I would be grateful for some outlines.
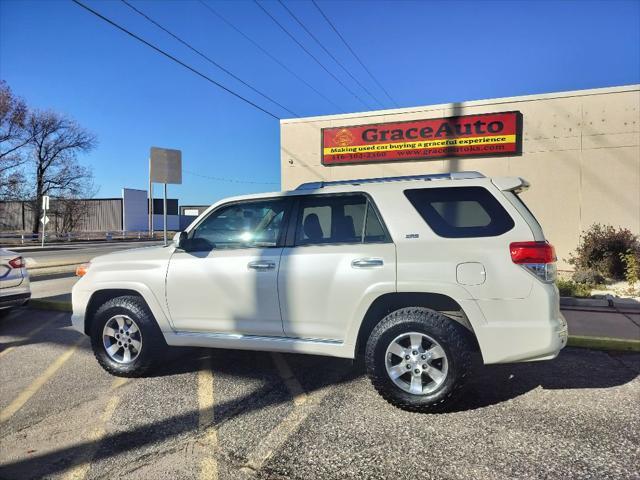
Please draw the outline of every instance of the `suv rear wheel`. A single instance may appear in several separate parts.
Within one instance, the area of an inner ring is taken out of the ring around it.
[[[461,391],[471,366],[473,346],[470,333],[462,326],[437,312],[426,308],[410,307],[395,311],[386,316],[372,331],[366,346],[365,361],[368,374],[373,385],[389,403],[409,411],[432,412],[444,409],[454,401]]]
[[[156,362],[161,356],[166,347],[166,343],[156,322],[143,299],[135,296],[121,296],[109,300],[97,309],[92,322],[90,336],[94,354],[101,366],[110,373],[117,376],[130,377],[143,376]]]

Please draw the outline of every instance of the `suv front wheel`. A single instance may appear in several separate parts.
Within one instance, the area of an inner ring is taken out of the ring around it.
[[[409,411],[430,412],[440,411],[452,403],[461,391],[470,369],[473,347],[470,333],[463,326],[439,313],[430,309],[418,307],[410,307],[395,311],[386,316],[373,330],[368,340],[365,355],[365,363],[370,380],[379,393],[391,404]]]
[[[159,328],[146,304],[142,298],[135,296],[121,296],[109,300],[99,307],[94,316],[90,332],[92,348],[95,356],[102,367],[111,374],[126,377],[136,377],[143,376],[161,357],[166,347],[166,343]]]

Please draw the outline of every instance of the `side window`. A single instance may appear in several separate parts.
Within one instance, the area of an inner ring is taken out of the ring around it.
[[[213,249],[236,248],[269,247],[277,247],[282,230],[285,213],[288,201],[281,199],[239,203],[227,206],[215,211],[202,221],[190,234],[186,246],[188,250],[194,250],[204,251]]]
[[[414,207],[435,233],[443,237],[454,238],[498,236],[513,228],[514,224],[513,220],[493,195],[483,187],[446,187],[444,188],[429,188],[405,190],[405,195]]]
[[[371,242],[388,242],[388,237],[373,207],[364,195],[335,195],[333,196],[311,196],[302,199],[296,229],[296,245],[341,244]]]

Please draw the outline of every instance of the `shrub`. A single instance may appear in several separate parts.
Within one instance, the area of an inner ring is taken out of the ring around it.
[[[628,284],[628,289],[626,293],[634,295],[638,293],[635,289],[635,285],[640,279],[640,263],[637,257],[633,252],[630,251],[624,254],[620,254],[620,256],[625,265],[625,278]]]
[[[625,262],[620,255],[630,253],[640,260],[640,239],[629,230],[622,228],[617,229],[609,225],[595,224],[581,234],[579,244],[574,254],[570,256],[569,263],[575,266],[577,270],[592,270],[607,278],[621,280],[625,279]]]
[[[596,285],[605,283],[605,278],[601,274],[596,271],[592,270],[576,270],[572,276],[573,281],[579,284]]]
[[[593,286],[581,283],[577,283],[571,280],[558,279],[556,282],[561,296],[574,297],[589,297],[591,294],[592,287]]]

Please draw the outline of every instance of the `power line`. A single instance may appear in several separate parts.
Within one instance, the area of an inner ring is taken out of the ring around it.
[[[205,175],[186,170],[183,169],[183,172],[195,176],[205,178],[211,180],[225,182],[243,184],[251,184],[274,185],[279,185],[279,182],[271,182],[249,181],[241,180],[237,179],[233,179],[221,177],[217,177]]]
[[[252,106],[275,119],[279,120],[280,118],[276,115],[251,101],[227,87],[190,66],[163,50],[147,41],[94,10],[93,9],[77,0],[71,0],[76,4],[106,22],[123,32],[151,48],[157,52],[175,62],[204,79]]]
[[[296,117],[300,116],[259,90],[255,88],[251,85],[205,54],[198,50],[188,43],[151,18],[126,0],[122,0],[120,1],[147,20],[168,34],[176,40],[191,50],[235,79],[250,89]]]
[[[275,23],[301,48],[324,70],[341,85],[353,96],[362,103],[365,107],[370,109],[371,107],[365,102],[354,92],[337,77],[329,70],[301,43],[272,15],[256,0],[253,2]]]
[[[289,14],[309,35],[342,69],[351,79],[355,82],[372,98],[380,105],[384,107],[383,103],[372,93],[339,61],[324,45],[313,33],[310,29],[308,29],[305,25],[285,4],[282,0],[278,0],[278,2]]]
[[[380,83],[375,77],[372,73],[365,65],[360,58],[347,42],[324,12],[322,10],[316,2],[316,0],[311,0],[311,1],[334,31],[368,74],[378,86],[393,103],[397,108],[399,104],[392,98],[388,92]]]
[[[278,64],[285,70],[296,78],[337,109],[342,110],[342,108],[326,96],[305,80],[294,71],[258,43],[238,28],[230,21],[203,0],[198,1],[213,14],[251,43],[263,53]]]

